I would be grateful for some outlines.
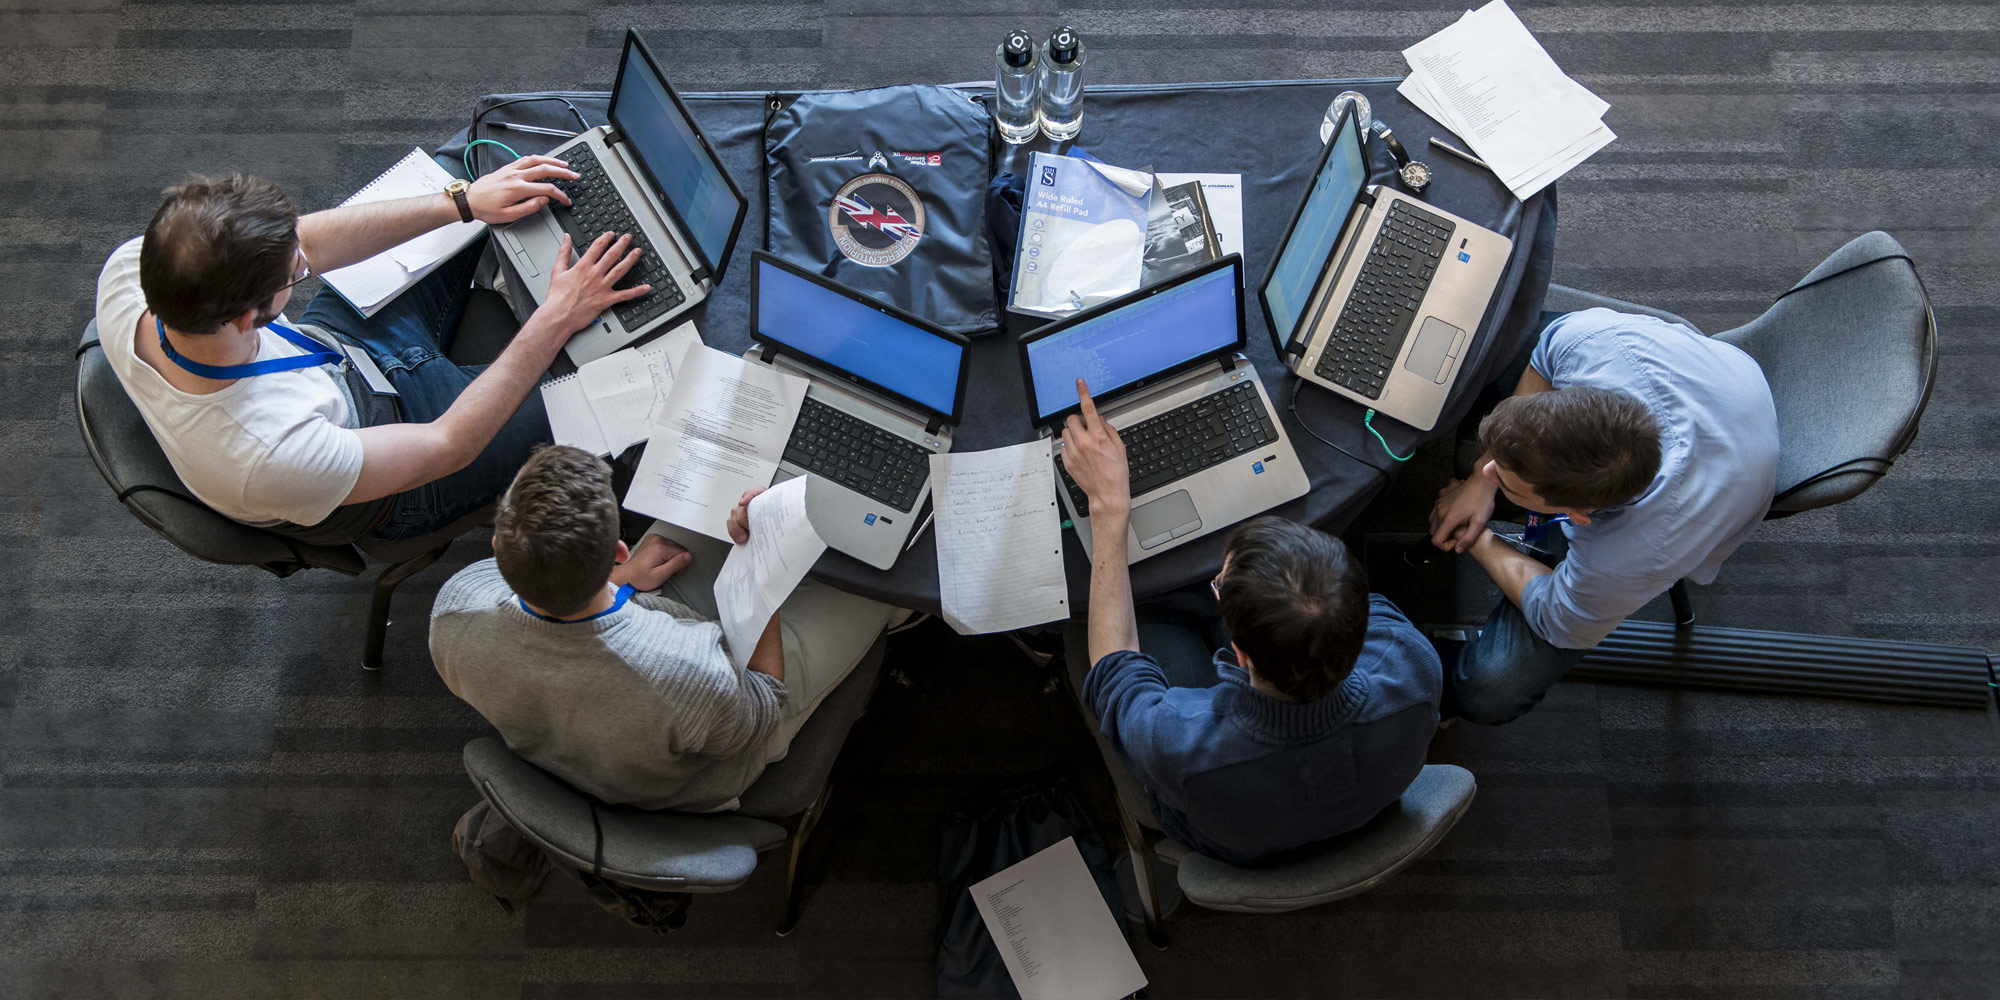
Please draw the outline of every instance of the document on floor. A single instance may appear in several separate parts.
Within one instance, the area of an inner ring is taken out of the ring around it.
[[[1149,983],[1072,838],[1067,838],[969,888],[985,925],[999,949],[1006,968],[1023,1000],[1114,1000],[1144,988]]]
[[[960,635],[1000,632],[1069,618],[1051,440],[1045,439],[1003,448],[977,452],[950,452],[930,455],[940,594],[944,618]]]
[[[769,621],[828,547],[807,519],[806,499],[810,476],[799,476],[770,488],[753,499],[748,509],[749,542],[733,546],[717,577],[713,592],[731,657],[738,667],[745,667]]]
[[[770,485],[809,386],[808,380],[701,345],[691,346],[673,384],[649,430],[648,441],[624,501],[625,508],[727,541],[727,516],[745,490]]]
[[[541,390],[554,442],[613,457],[632,445],[645,441],[650,427],[656,422],[689,348],[702,342],[692,322],[686,322],[644,345],[622,350],[584,364],[575,372],[543,383]]]
[[[469,245],[487,230],[485,222],[454,222],[432,230],[366,260],[322,273],[323,280],[364,316],[371,316],[446,260]],[[416,148],[345,201],[341,206],[438,195],[455,179],[420,148]]]

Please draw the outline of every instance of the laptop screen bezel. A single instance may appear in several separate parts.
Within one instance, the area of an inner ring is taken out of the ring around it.
[[[756,343],[810,360],[814,366],[832,373],[845,380],[925,413],[933,415],[955,427],[962,419],[969,380],[971,340],[907,312],[798,266],[764,250],[752,250],[749,297],[751,338]],[[951,412],[944,412],[840,367],[783,340],[763,333],[759,321],[761,266],[766,261],[791,274],[960,347],[960,359]]]
[[[1040,415],[1029,352],[1032,343],[1055,335],[1224,269],[1233,271],[1232,291],[1236,300],[1236,334],[1231,344],[1175,364],[1148,376],[1115,386],[1091,389],[1093,401],[1101,410],[1122,395],[1157,385],[1202,365],[1217,361],[1242,351],[1248,342],[1243,303],[1242,255],[1233,253],[1217,260],[1044,326],[1021,336],[1017,344],[1031,423],[1038,428],[1061,425],[1070,414],[1080,413],[1081,403],[1076,402],[1046,417]]]
[[[705,250],[670,199],[636,146],[626,143],[630,158],[639,168],[652,188],[656,200],[667,212],[697,259],[699,265],[718,285],[731,257],[747,214],[747,200],[728,169],[691,113],[662,71],[659,63],[635,29],[628,29],[607,114],[610,124],[623,136],[628,132],[617,115],[618,97],[625,84],[625,74],[634,49],[661,84],[677,112],[685,122],[716,170],[721,175],[736,203],[736,209],[721,260],[709,260]]]
[[[1363,182],[1342,222],[1334,243],[1314,280],[1312,287],[1318,290],[1339,255],[1334,252],[1351,225],[1356,211],[1366,203],[1370,168],[1369,149],[1359,127],[1354,105],[1350,103],[1344,106],[1336,125],[1307,179],[1304,192],[1272,254],[1264,276],[1257,289],[1258,306],[1270,333],[1277,356],[1283,361],[1300,328],[1314,312],[1310,307],[1300,309],[1296,322],[1281,336],[1268,300],[1268,291],[1275,279],[1278,266],[1302,216],[1313,195],[1318,180],[1338,145],[1337,136],[1344,131],[1351,131],[1362,151]]]

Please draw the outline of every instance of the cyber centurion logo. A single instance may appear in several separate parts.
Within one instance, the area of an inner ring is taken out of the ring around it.
[[[924,233],[925,211],[921,199],[910,185],[890,174],[874,172],[858,176],[848,181],[838,190],[829,209],[828,222],[835,243],[846,258],[867,266],[888,267],[909,256]]]

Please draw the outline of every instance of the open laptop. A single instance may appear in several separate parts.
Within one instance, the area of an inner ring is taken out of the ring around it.
[[[1084,378],[1100,414],[1117,428],[1127,450],[1134,504],[1129,527],[1128,561],[1137,563],[1307,493],[1309,480],[1255,371],[1241,351],[1245,344],[1241,257],[1234,254],[1025,334],[1019,342],[1032,419],[1041,436],[1060,436],[1066,417],[1081,410],[1074,381]],[[1087,551],[1092,543],[1088,500],[1062,466],[1058,441],[1057,470],[1063,487],[1061,501]]]
[[[962,416],[969,366],[969,340],[762,251],[752,253],[750,311],[754,346],[745,356],[807,378],[811,384],[783,456],[776,482],[812,472],[806,503],[809,521],[830,547],[882,570],[893,566],[918,520],[914,516],[931,493],[929,455],[950,450],[952,429]]]
[[[496,229],[500,247],[537,303],[544,302],[561,237],[568,232],[578,254],[603,233],[632,234],[642,257],[617,287],[651,284],[647,296],[616,305],[568,341],[566,351],[578,366],[623,347],[672,322],[708,296],[728,262],[747,209],[746,200],[635,31],[628,31],[609,108],[609,125],[594,128],[550,152],[582,177],[555,182],[572,199],[569,207],[554,202],[530,216]]]
[[[1368,172],[1360,128],[1349,107],[1343,113],[1260,288],[1260,303],[1282,362],[1301,377],[1420,430],[1434,428],[1513,248],[1509,238],[1394,190],[1366,184]]]

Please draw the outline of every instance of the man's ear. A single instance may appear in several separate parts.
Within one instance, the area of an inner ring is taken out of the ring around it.
[[[245,311],[230,321],[229,326],[237,333],[253,330],[257,327],[260,311],[254,308]]]
[[[1496,486],[1500,484],[1497,466],[1497,460],[1489,460],[1477,469],[1477,473],[1489,482]]]
[[[624,541],[620,540],[617,543],[614,564],[621,564],[627,561],[630,557],[630,549]]]
[[[1588,526],[1591,522],[1590,516],[1594,511],[1585,511],[1571,510],[1568,515],[1571,523],[1580,526]]]
[[[1236,658],[1239,666],[1254,676],[1253,666],[1251,660],[1243,652],[1238,645],[1232,641],[1230,647]]]

